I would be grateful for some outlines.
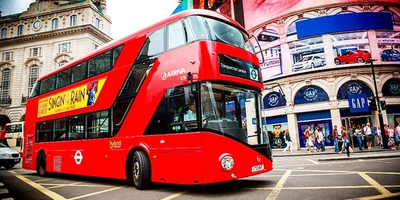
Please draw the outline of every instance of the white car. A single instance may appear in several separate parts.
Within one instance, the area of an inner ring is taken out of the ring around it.
[[[2,143],[0,141],[0,167],[2,166],[6,168],[6,169],[10,169],[14,167],[16,164],[20,163],[21,159],[20,153],[8,147]]]
[[[305,56],[294,64],[293,65],[293,69],[291,70],[296,71],[301,70],[315,68],[313,67],[323,66],[323,60],[321,57],[312,55],[310,56]]]

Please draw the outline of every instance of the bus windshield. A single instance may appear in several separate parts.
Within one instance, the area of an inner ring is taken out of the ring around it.
[[[261,137],[261,126],[259,108],[260,101],[259,99],[261,94],[255,90],[245,89],[247,88],[236,87],[226,84],[222,84],[206,82],[201,85],[201,93],[200,98],[202,109],[202,114],[203,118],[202,121],[204,129],[230,136],[234,138],[250,145],[266,144],[265,137]]]
[[[245,33],[234,27],[223,22],[208,18],[206,18],[206,22],[210,30],[211,38],[211,40],[228,44],[244,49],[254,54],[255,54],[254,46],[249,38]]]

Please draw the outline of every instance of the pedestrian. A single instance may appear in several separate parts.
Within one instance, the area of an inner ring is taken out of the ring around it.
[[[307,126],[307,128],[305,132],[305,136],[307,139],[307,149],[308,153],[309,153],[313,152],[311,150],[312,147],[314,151],[315,149],[314,144],[314,140],[313,135],[310,130],[310,126]]]
[[[363,145],[364,149],[368,149],[366,135],[365,131],[366,127],[365,129],[366,125],[364,124],[362,124],[361,129],[362,133],[364,136]]]
[[[317,151],[321,150],[321,152],[324,152],[325,150],[325,143],[324,145],[325,140],[324,133],[323,133],[321,128],[319,128],[318,131],[318,136],[317,138],[318,142],[318,146]]]
[[[397,150],[399,149],[400,141],[400,122],[398,122],[398,124],[395,129],[395,145]]]
[[[370,123],[367,123],[365,127],[364,126],[364,130],[366,137],[366,139],[368,150],[372,150],[372,131],[370,125],[371,127]]]
[[[338,134],[338,143],[339,153],[341,154],[343,150],[343,144],[344,140],[343,142],[343,137],[345,133],[345,127],[343,126],[342,125],[341,130]]]
[[[334,141],[334,150],[335,152],[339,152],[338,141],[338,134],[337,125],[334,125],[334,127],[332,131],[332,138]]]
[[[391,150],[396,150],[395,145],[395,133],[393,125],[388,125],[389,139],[390,146],[389,144],[389,146]]]
[[[363,135],[361,131],[361,126],[359,125],[357,125],[355,129],[355,133],[357,138],[359,150],[362,151],[363,149],[362,143],[363,137]]]
[[[343,146],[341,151],[340,153],[341,155],[343,151],[346,150],[347,156],[350,157],[350,153],[353,154],[353,150],[350,146],[349,135],[346,131],[346,130],[343,125],[342,129],[345,131],[342,131]]]
[[[379,141],[379,143],[378,146],[379,144],[381,148],[383,148],[382,135],[380,126],[378,126],[377,129],[377,134]]]
[[[289,149],[292,155],[293,153],[294,155],[294,152],[292,148],[292,143],[291,138],[289,132],[289,131],[287,128],[285,131],[285,136],[286,146],[284,150],[283,151],[284,154],[286,154],[286,151]]]

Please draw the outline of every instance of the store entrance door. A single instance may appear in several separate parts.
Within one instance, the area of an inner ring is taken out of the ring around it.
[[[350,136],[350,141],[352,148],[358,147],[357,135],[354,135],[354,130],[356,129],[357,125],[360,125],[361,128],[363,123],[365,126],[366,124],[371,122],[371,116],[356,116],[358,117],[351,116],[353,117],[348,117],[342,118],[342,126],[343,124],[346,128],[346,129],[351,137]],[[365,141],[363,141],[363,146],[366,147]]]

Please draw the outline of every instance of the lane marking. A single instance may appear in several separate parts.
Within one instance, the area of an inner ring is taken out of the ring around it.
[[[115,190],[127,187],[127,185],[123,185],[125,186],[121,186],[112,188],[105,190],[104,190],[97,192],[84,195],[75,197],[73,198],[68,199],[70,200],[80,199],[83,198],[93,196],[95,195],[104,193]]]
[[[164,198],[161,200],[170,200],[176,197],[178,197],[182,195],[188,191],[181,191],[183,192],[179,192]]]
[[[282,189],[284,184],[290,175],[292,171],[293,170],[288,170],[282,177],[278,182],[272,192],[270,193],[266,199],[267,200],[275,200],[279,194]]]
[[[84,182],[73,182],[75,183],[65,184],[58,184],[51,187],[48,187],[48,189],[53,189],[62,187],[67,186],[73,186]]]
[[[48,196],[52,199],[63,200],[67,200],[64,197],[36,183],[28,179],[21,175],[20,175],[13,171],[10,171],[10,173],[14,174],[14,176],[31,186],[37,190]]]
[[[359,176],[360,176],[365,179],[368,183],[376,188],[381,194],[385,196],[387,195],[391,195],[391,192],[381,185],[376,181],[366,174],[367,173],[362,172],[358,172]]]
[[[313,160],[309,159],[307,159],[308,161],[313,163],[316,164],[321,164]]]
[[[364,200],[377,199],[381,199],[393,197],[397,197],[400,196],[400,192],[398,193],[393,193],[386,195],[379,195],[366,197],[358,198],[354,198],[357,200]]]

